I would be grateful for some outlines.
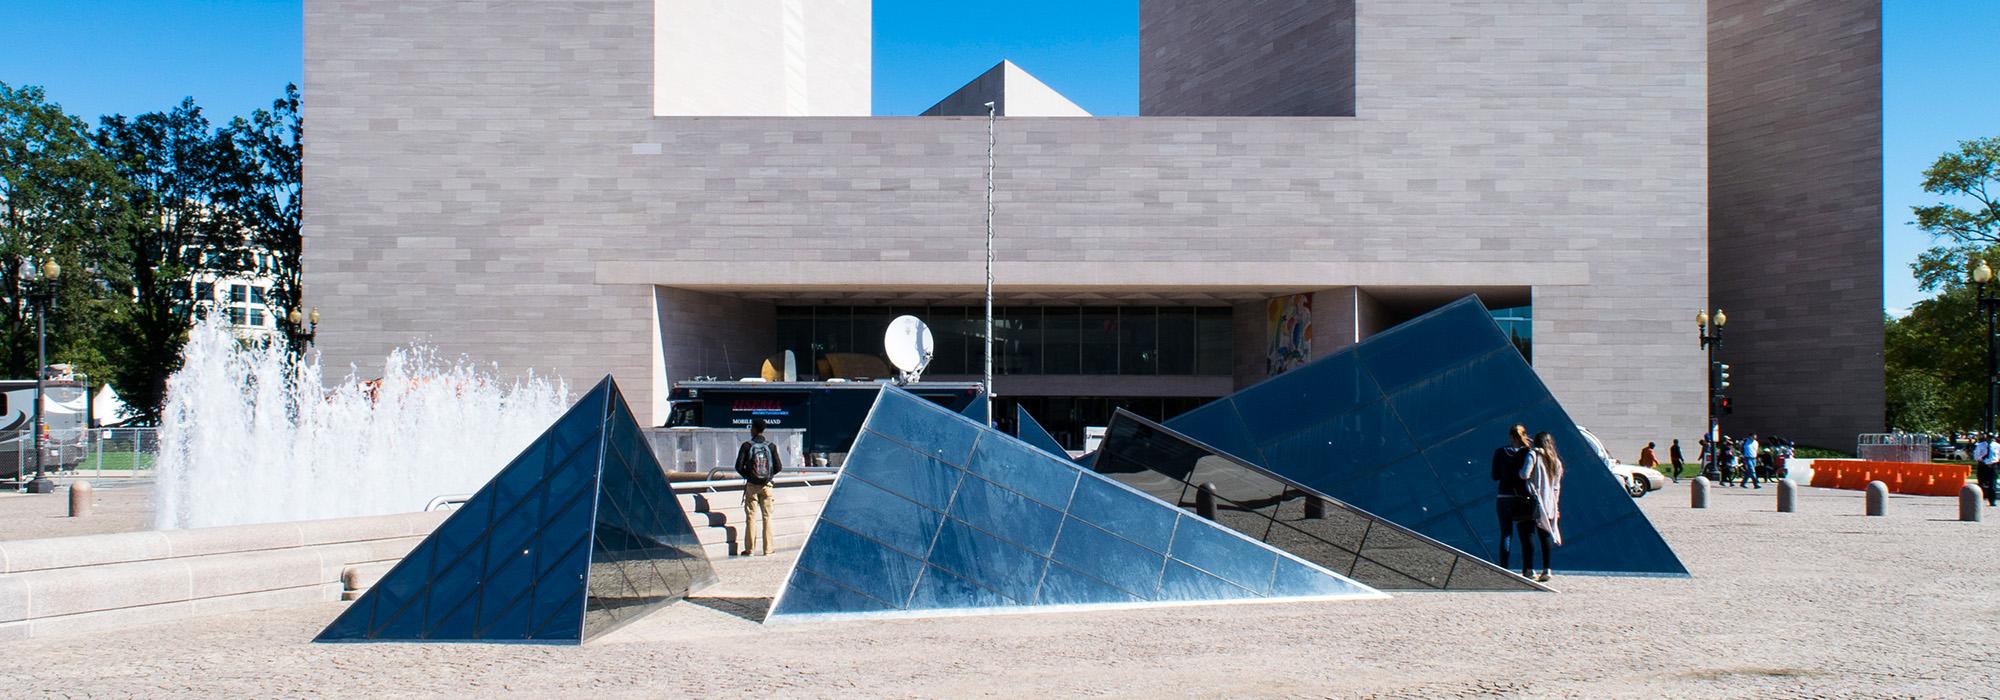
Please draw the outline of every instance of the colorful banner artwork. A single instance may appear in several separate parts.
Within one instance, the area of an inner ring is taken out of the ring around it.
[[[1275,375],[1304,364],[1311,358],[1312,333],[1311,312],[1311,297],[1308,293],[1271,298],[1267,303],[1267,326],[1270,334],[1267,349],[1267,375]]]

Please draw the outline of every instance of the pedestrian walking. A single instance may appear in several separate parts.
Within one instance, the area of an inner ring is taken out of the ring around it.
[[[1642,450],[1639,457],[1639,466],[1645,468],[1658,469],[1659,463],[1655,451],[1656,443],[1650,441]]]
[[[1541,546],[1541,572],[1535,579],[1545,583],[1551,579],[1551,562],[1553,549],[1562,543],[1559,526],[1560,512],[1560,493],[1563,468],[1552,434],[1543,431],[1536,436],[1534,453],[1525,479],[1536,509],[1535,517],[1536,535]],[[1530,550],[1524,545],[1524,559]]]
[[[1994,435],[1989,433],[1980,436],[1972,451],[1976,468],[1978,484],[1989,506],[2000,505],[2000,495],[1996,495],[1996,476],[2000,474],[2000,440],[1996,440]]]
[[[1742,481],[1738,484],[1739,488],[1747,485],[1752,485],[1761,490],[1761,481],[1757,474],[1758,452],[1760,448],[1757,436],[1754,432],[1744,442],[1742,451],[1744,462]]]
[[[740,445],[736,463],[736,470],[746,483],[743,488],[743,500],[745,519],[743,525],[741,555],[750,555],[759,541],[755,533],[760,514],[762,530],[762,554],[769,555],[773,545],[771,521],[773,504],[771,484],[774,477],[783,470],[777,447],[763,436],[768,424],[763,418],[753,419],[751,427],[751,438]]]
[[[1536,526],[1536,508],[1530,499],[1526,478],[1532,466],[1533,452],[1528,432],[1523,425],[1515,425],[1510,429],[1508,444],[1495,450],[1492,458],[1491,475],[1496,484],[1496,511],[1500,532],[1497,563],[1503,568],[1509,568],[1510,554],[1509,545],[1510,539],[1518,540],[1522,551],[1521,576],[1531,578]]]
[[[1684,456],[1680,445],[1678,439],[1674,439],[1670,446],[1669,455],[1673,470],[1672,473],[1672,478],[1675,483],[1679,482],[1684,463]]]

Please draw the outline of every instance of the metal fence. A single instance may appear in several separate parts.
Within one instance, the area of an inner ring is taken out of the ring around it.
[[[1882,434],[1861,434],[1857,441],[1857,455],[1861,460],[1892,462],[1925,463],[1931,462],[1932,435],[1918,433],[1886,433]]]
[[[44,444],[42,471],[53,476],[88,476],[92,478],[134,478],[151,476],[158,452],[157,428],[101,428],[87,429],[51,430]],[[23,481],[32,478],[36,470],[35,452],[31,431],[19,430],[0,432],[0,480]]]

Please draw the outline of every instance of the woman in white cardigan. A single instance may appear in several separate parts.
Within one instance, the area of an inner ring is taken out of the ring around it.
[[[1524,466],[1522,475],[1534,499],[1536,507],[1535,519],[1541,546],[1542,571],[1535,579],[1546,582],[1550,579],[1552,550],[1563,542],[1559,529],[1560,509],[1560,496],[1563,467],[1554,439],[1549,432],[1541,432],[1536,437],[1533,458]]]

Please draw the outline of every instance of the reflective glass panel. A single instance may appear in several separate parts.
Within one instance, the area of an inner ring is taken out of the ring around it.
[[[953,610],[1002,610],[1041,605],[1107,605],[1271,597],[1373,597],[1380,593],[1210,522],[1183,516],[1176,508],[891,386],[880,394],[791,576],[775,601],[769,620]],[[955,444],[958,429],[943,429],[938,421],[951,421],[975,436],[964,470],[917,453],[940,440]],[[1275,561],[1295,563],[1283,595],[1273,593]],[[902,488],[922,498],[898,492],[885,481],[924,486]]]
[[[1202,483],[1214,485],[1218,493],[1215,521],[1247,536],[1381,590],[1536,590],[1539,586],[1435,540],[1387,522],[1298,483],[1127,412],[1120,412],[1112,420],[1094,466],[1100,473],[1150,491],[1161,489],[1163,481],[1192,493]],[[1192,540],[1176,537],[1174,555],[1240,586],[1254,573],[1235,557],[1231,566],[1202,565],[1218,558],[1209,549],[1224,543],[1212,537]],[[1422,458],[1412,457],[1395,466],[1419,472],[1396,472],[1368,479],[1389,488],[1438,488]],[[1455,580],[1450,575],[1456,566],[1490,569],[1491,576]],[[1197,502],[1192,496],[1181,501],[1181,507],[1195,513]],[[1464,540],[1470,534],[1461,527],[1458,538]]]
[[[1687,570],[1587,444],[1574,424],[1475,297],[1467,297],[1167,422],[1165,426],[1259,466],[1288,481],[1488,561],[1496,559],[1500,537],[1490,468],[1493,452],[1507,441],[1507,428],[1516,423],[1553,435],[1567,469],[1561,486],[1564,542],[1552,561],[1558,571],[1682,575]],[[1450,581],[1491,578],[1470,573],[1461,561]],[[1435,579],[1418,571],[1406,571],[1417,581]]]
[[[714,574],[680,505],[614,383],[607,376],[322,632],[317,641],[425,640],[579,643],[714,581]]]

